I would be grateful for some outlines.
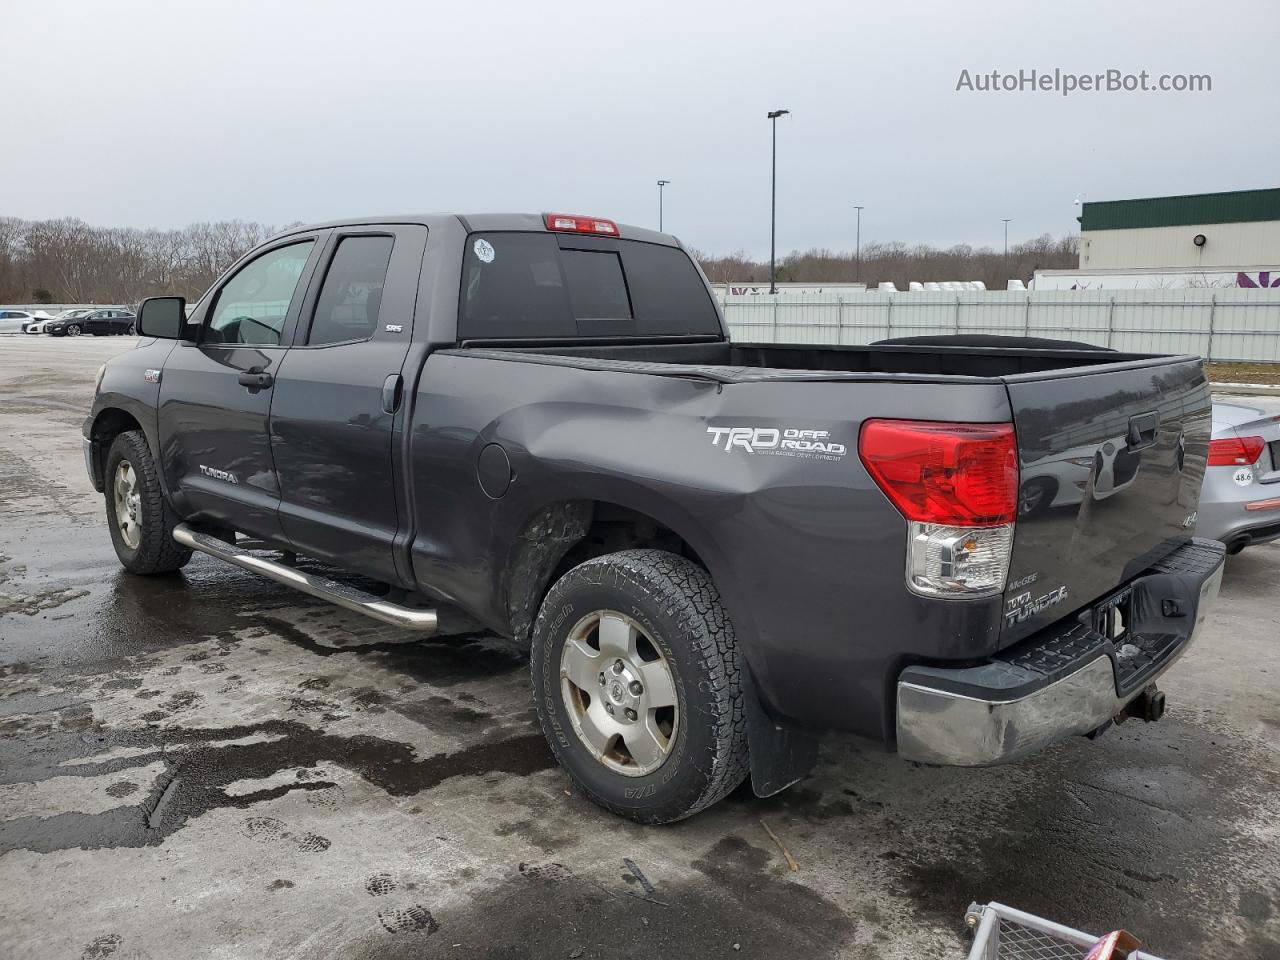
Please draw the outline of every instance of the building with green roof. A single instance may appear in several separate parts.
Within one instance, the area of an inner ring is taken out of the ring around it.
[[[1210,270],[1217,272],[1280,265],[1280,187],[1264,189],[1083,203],[1080,218],[1080,270]]]

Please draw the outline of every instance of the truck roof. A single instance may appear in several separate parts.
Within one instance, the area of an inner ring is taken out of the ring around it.
[[[542,213],[431,213],[427,214],[400,214],[343,218],[293,227],[280,232],[277,236],[283,236],[320,229],[378,224],[419,224],[430,228],[449,220],[460,222],[468,233],[486,231],[518,231],[547,232]],[[683,246],[679,240],[673,235],[630,224],[617,223],[620,238],[677,247]]]

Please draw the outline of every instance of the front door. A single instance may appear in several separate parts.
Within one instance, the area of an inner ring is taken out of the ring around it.
[[[268,421],[274,385],[299,309],[301,297],[327,233],[289,237],[243,263],[190,319],[200,329],[196,342],[180,341],[165,362],[160,387],[159,434],[167,485],[181,513],[194,520],[211,522],[262,538],[281,539],[278,515],[279,487],[271,455]]]
[[[398,569],[394,544],[407,496],[397,442],[404,425],[402,368],[410,345],[415,306],[427,231],[418,225],[375,225],[334,229],[303,305],[292,345],[276,376],[270,422],[272,452],[281,488],[280,517],[283,532],[298,551],[390,583],[407,581],[407,570]]]

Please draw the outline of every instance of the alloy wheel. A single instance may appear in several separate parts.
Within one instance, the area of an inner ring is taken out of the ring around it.
[[[590,754],[609,769],[628,776],[642,776],[654,772],[667,760],[675,744],[680,717],[674,677],[665,656],[634,620],[615,610],[596,610],[581,619],[569,633],[562,650],[560,670],[562,699],[576,733]]]
[[[113,495],[116,521],[121,537],[130,549],[136,550],[141,542],[141,500],[137,473],[129,461],[121,460],[117,466],[113,483]]]

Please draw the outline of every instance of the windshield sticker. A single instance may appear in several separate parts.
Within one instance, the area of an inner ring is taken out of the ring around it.
[[[1251,484],[1254,478],[1251,469],[1247,468],[1242,468],[1233,473],[1233,479],[1236,484],[1242,486],[1247,486]]]
[[[713,445],[728,452],[738,449],[753,455],[767,455],[836,461],[842,459],[848,451],[844,444],[830,441],[830,431],[793,428],[731,427],[707,427],[706,432],[710,434]]]
[[[484,239],[477,239],[473,246],[474,253],[479,260],[484,263],[493,263],[496,253],[495,249],[491,243]]]

